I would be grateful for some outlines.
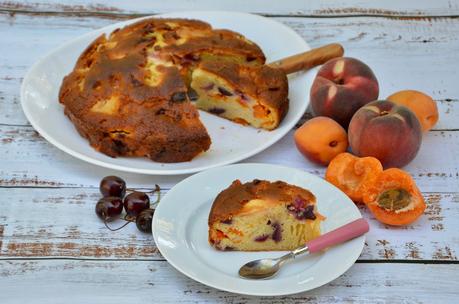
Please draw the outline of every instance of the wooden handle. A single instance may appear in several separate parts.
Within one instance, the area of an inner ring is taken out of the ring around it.
[[[344,54],[344,49],[340,44],[334,43],[335,44],[330,44],[288,57],[279,60],[268,64],[270,67],[279,68],[283,70],[287,74],[293,73],[302,70],[306,70],[316,66],[324,63],[333,58],[340,57]]]

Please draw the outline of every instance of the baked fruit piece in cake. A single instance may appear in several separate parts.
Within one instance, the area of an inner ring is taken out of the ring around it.
[[[230,186],[219,194],[213,203],[208,219],[209,231],[209,243],[218,250],[259,251],[292,250],[319,236],[320,232],[320,223],[325,218],[318,213],[315,196],[308,190],[280,181],[272,182],[261,180],[255,180],[243,184],[239,180],[235,180]]]
[[[245,125],[249,124],[257,128],[271,130],[277,127],[288,111],[288,82],[285,73],[280,70],[268,66],[244,65],[232,62],[212,61],[204,61],[192,72],[191,88],[196,92],[198,97],[195,105],[200,109]]]
[[[199,119],[199,113],[187,96],[190,72],[203,60],[225,60],[252,65],[264,64],[265,58],[258,46],[236,33],[224,30],[213,30],[209,24],[200,21],[180,19],[161,19],[149,18],[114,31],[109,36],[102,35],[92,42],[80,56],[72,72],[64,78],[59,94],[59,100],[64,106],[64,112],[74,124],[79,133],[97,150],[110,156],[145,156],[155,161],[164,162],[177,162],[188,161],[209,148],[211,141],[206,129]]]

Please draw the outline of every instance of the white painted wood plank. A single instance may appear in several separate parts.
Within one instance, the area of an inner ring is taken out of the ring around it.
[[[249,1],[241,0],[226,1],[196,0],[151,1],[145,0],[130,1],[116,0],[99,0],[95,1],[81,0],[47,1],[25,0],[27,1],[4,1],[0,6],[5,9],[30,11],[73,12],[82,12],[87,13],[91,12],[117,14],[151,14],[170,11],[193,10],[220,10],[241,11],[268,14],[327,16],[367,15],[408,16],[443,15],[450,15],[456,13],[459,9],[458,1],[438,0],[434,1],[424,0],[411,0],[399,1],[395,0],[375,1],[348,0],[318,1],[286,0],[281,1],[271,0],[253,0]]]
[[[110,175],[120,175],[136,187],[144,187],[157,183],[168,189],[187,176],[151,176],[125,173],[95,166],[77,159],[57,149],[41,137],[30,127],[0,126],[0,186],[73,186],[96,187],[103,176]],[[459,191],[459,133],[455,131],[434,131],[424,135],[422,146],[417,156],[405,169],[412,174],[421,190],[425,192],[444,192]],[[296,149],[293,139],[293,131],[290,131],[284,138],[266,150],[244,161],[245,162],[270,163],[298,168],[313,174],[324,176],[325,168],[315,164],[304,158]]]
[[[6,303],[59,303],[181,303],[256,303],[260,304],[273,303],[283,304],[290,303],[444,303],[457,303],[459,274],[459,265],[389,264],[356,264],[342,276],[326,285],[316,289],[291,296],[273,297],[260,297],[246,296],[220,291],[189,279],[164,262],[156,261],[99,261],[31,260],[32,261],[0,261],[0,303]]]
[[[0,257],[71,257],[123,259],[162,258],[155,246],[152,236],[138,231],[133,223],[119,231],[113,232],[108,230],[95,214],[94,207],[100,196],[98,189],[76,188],[67,189],[7,188],[0,188],[0,196],[3,202],[0,214]],[[428,207],[424,216],[411,225],[400,228],[383,225],[376,221],[372,215],[361,206],[362,215],[369,220],[371,227],[361,259],[368,260],[432,260],[452,261],[459,258],[459,240],[456,235],[459,228],[459,193],[425,193]],[[119,221],[110,224],[116,228],[124,222]]]
[[[434,129],[459,129],[459,88],[456,84],[459,74],[453,62],[459,62],[459,38],[459,19],[400,20],[380,18],[332,18],[328,19],[300,18],[275,18],[294,29],[314,47],[333,42],[339,42],[344,45],[347,55],[361,59],[372,67],[379,80],[381,88],[380,98],[384,98],[396,91],[409,88],[421,90],[432,96],[437,102],[440,114],[440,121]],[[4,52],[0,59],[0,124],[28,124],[20,108],[19,90],[21,81],[29,66],[45,54],[64,42],[97,28],[116,22],[117,20],[99,18],[57,17],[18,15],[12,17],[8,15],[0,15],[0,34],[3,38],[0,42],[0,47]],[[47,37],[41,40],[37,37]]]
[[[95,213],[95,205],[100,196],[98,189],[44,189],[40,190],[31,188],[27,189],[14,188],[10,189],[0,189],[5,196],[1,201],[11,203],[2,205],[0,216],[0,238],[0,256],[5,257],[67,257],[106,258],[161,258],[154,244],[152,235],[139,232],[133,222],[123,229],[115,232],[109,231]],[[109,224],[113,227],[118,227],[125,223],[120,220]]]

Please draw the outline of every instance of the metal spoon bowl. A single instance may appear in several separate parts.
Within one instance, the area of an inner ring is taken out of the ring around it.
[[[239,270],[239,275],[242,277],[252,279],[263,279],[271,277],[275,275],[278,271],[283,263],[289,259],[293,257],[293,253],[291,252],[287,254],[278,258],[270,259],[262,259],[256,260],[249,262],[242,266]]]

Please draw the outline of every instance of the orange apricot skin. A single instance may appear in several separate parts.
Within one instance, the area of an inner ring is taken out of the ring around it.
[[[360,158],[348,153],[340,153],[330,163],[325,174],[325,179],[337,187],[352,199],[356,203],[363,203],[363,198],[365,194],[377,179],[379,175],[383,170],[382,165],[379,160],[373,157],[366,157]]]
[[[433,99],[429,96],[421,92],[414,90],[402,90],[391,95],[386,99],[400,105],[402,105],[407,107],[415,114],[419,121],[421,125],[423,132],[429,131],[437,123],[439,116],[437,105]]]
[[[324,165],[328,165],[331,160],[337,155],[347,150],[348,144],[347,134],[343,127],[331,118],[320,116],[312,119],[306,122],[298,129],[294,132],[294,140],[297,148],[306,158],[316,163]]]
[[[396,226],[402,226],[410,224],[418,219],[424,212],[426,205],[422,194],[409,174],[401,169],[395,168],[391,168],[383,171],[379,176],[377,180],[373,185],[364,195],[364,202],[376,219],[385,224]],[[382,192],[395,188],[400,188],[404,189],[410,193],[415,201],[414,209],[397,213],[380,208],[377,202],[378,197]]]

